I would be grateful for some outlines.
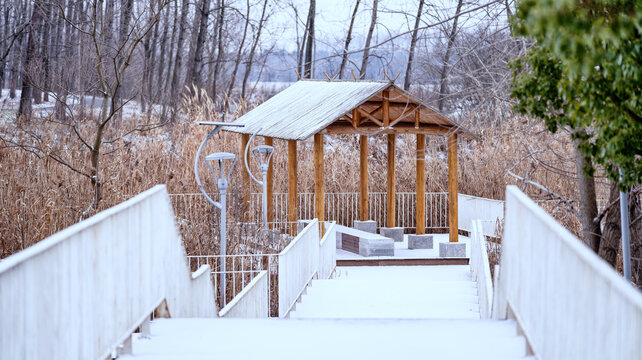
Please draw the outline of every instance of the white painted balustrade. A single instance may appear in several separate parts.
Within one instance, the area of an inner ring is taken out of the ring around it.
[[[263,270],[248,283],[239,294],[236,295],[230,303],[229,303],[220,311],[219,316],[229,318],[237,317],[242,318],[265,318],[269,317],[269,278],[267,270]]]
[[[482,231],[482,224],[480,220],[472,220],[472,227],[470,245],[470,267],[473,281],[475,281],[477,285],[479,303],[480,317],[486,319],[491,317],[491,310],[493,302],[493,286],[491,277],[490,268],[485,237]]]
[[[571,359],[642,359],[642,294],[567,230],[514,186],[509,186],[506,195],[506,214],[502,250],[502,259],[496,296],[498,296],[494,317],[514,316],[521,326],[538,358],[542,360]]]
[[[205,266],[192,275],[186,261],[185,252],[176,229],[170,201],[164,185],[159,185],[129,200],[68,228],[0,262],[0,359],[88,359],[105,358],[151,315],[153,311],[165,301],[172,317],[216,317],[213,288],[210,279],[210,268]]]
[[[472,220],[480,220],[482,226],[481,230],[482,234],[486,236],[497,237],[496,230],[496,222],[504,219],[504,201],[477,197],[469,195],[458,194],[458,224],[460,229],[470,232],[472,232]]]
[[[317,273],[318,269],[319,253],[319,223],[317,219],[313,219],[298,235],[278,256],[278,281],[279,317],[285,317],[294,305],[302,293],[305,288]]]
[[[329,279],[335,269],[336,265],[336,222],[326,223],[325,233],[320,242],[319,249],[318,277],[321,279]]]

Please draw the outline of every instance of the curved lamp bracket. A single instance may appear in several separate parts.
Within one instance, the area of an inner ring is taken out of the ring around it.
[[[218,202],[214,201],[207,193],[202,185],[199,175],[198,167],[200,156],[206,142],[221,130],[222,127],[227,126],[238,127],[242,127],[245,125],[237,124],[226,123],[216,122],[198,122],[197,125],[214,125],[215,127],[206,137],[203,141],[199,147],[195,158],[194,167],[194,172],[198,188],[208,201],[213,205],[219,209],[222,209],[222,205]]]
[[[250,170],[248,163],[248,150],[252,141],[257,134],[263,129],[259,128],[251,137],[248,142],[245,149],[244,156],[244,161],[246,169],[251,178],[257,183],[261,186],[263,186],[263,182],[259,180],[255,177],[254,176]]]

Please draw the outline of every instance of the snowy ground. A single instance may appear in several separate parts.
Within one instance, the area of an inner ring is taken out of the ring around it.
[[[16,95],[13,99],[9,97],[9,89],[2,89],[0,96],[0,124],[12,122],[15,118],[18,109],[21,94],[21,90],[16,90]],[[97,115],[100,110],[102,105],[102,97],[85,96],[71,95],[67,97],[67,104],[69,108],[75,110],[81,105],[86,109],[92,109]],[[52,93],[49,97],[49,101],[38,104],[33,103],[32,106],[34,112],[34,116],[39,117],[47,117],[54,113],[55,109],[56,98]],[[145,115],[141,110],[140,102],[131,100],[123,106],[123,117],[128,118]],[[154,105],[152,111],[152,115],[158,115],[163,108],[159,105]]]
[[[371,260],[398,259],[432,259],[439,258],[439,243],[447,243],[449,240],[449,234],[433,234],[434,243],[433,244],[433,249],[420,249],[408,250],[408,235],[404,235],[404,242],[395,242],[395,256],[380,256],[364,257],[357,254],[340,249],[337,249],[337,260],[358,260],[362,259]],[[459,235],[459,241],[466,244],[466,257],[470,257],[470,239],[465,236]]]

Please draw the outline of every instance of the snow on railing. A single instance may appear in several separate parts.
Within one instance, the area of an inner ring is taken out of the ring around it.
[[[172,317],[216,317],[214,294],[207,265],[192,275],[187,264],[184,249],[176,228],[169,198],[164,185],[159,185],[129,200],[70,227],[0,262],[0,359],[84,359],[107,358],[121,344],[129,339],[132,332],[150,318],[150,314],[164,302]]]
[[[503,220],[504,216],[504,201],[477,197],[468,195],[458,194],[458,224],[460,229],[470,232],[472,232],[472,220],[481,220],[481,231],[484,236],[497,237],[496,230],[496,226],[497,220]]]
[[[514,186],[508,186],[506,196],[506,212],[499,283],[496,288],[497,306],[493,311],[496,318],[515,317],[529,341],[536,356],[540,359],[639,359],[642,353],[642,294],[622,278],[618,273],[524,194]]]
[[[479,302],[480,314],[482,319],[491,318],[491,310],[493,302],[493,288],[485,237],[481,230],[483,225],[480,220],[472,220],[472,227],[470,244],[470,267],[473,279],[477,285]]]
[[[313,219],[298,235],[278,256],[278,271],[279,277],[278,281],[279,317],[285,317],[292,308],[305,289],[307,285],[317,273],[319,258],[319,223],[317,219]]]
[[[320,279],[329,279],[335,269],[336,265],[336,222],[331,223],[326,223],[325,233],[320,242],[319,249],[319,264],[318,275]]]
[[[245,318],[265,318],[269,317],[269,298],[268,271],[263,270],[246,285],[241,292],[236,295],[219,313],[219,317],[234,318],[232,317]]]

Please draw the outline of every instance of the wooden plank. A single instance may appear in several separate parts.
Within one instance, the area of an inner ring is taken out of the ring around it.
[[[425,233],[425,134],[417,134],[416,169],[416,234],[420,235]]]
[[[383,91],[382,110],[383,126],[386,127],[390,125],[390,116],[389,97],[389,93],[388,89]]]
[[[363,135],[359,136],[360,150],[360,184],[359,207],[359,220],[364,221],[368,220],[369,214],[368,196],[369,198],[368,189],[368,137]]]
[[[448,136],[448,209],[449,231],[449,242],[458,242],[458,205],[457,200],[458,196],[457,183],[457,134],[455,133]]]
[[[249,173],[246,170],[245,149],[249,141],[250,135],[248,134],[241,134],[241,144],[240,155],[242,153],[240,166],[241,164],[242,184],[242,205],[244,214],[243,217],[243,221],[249,222],[250,206],[250,202],[251,188],[250,190],[251,181]],[[248,156],[252,156],[251,155],[248,150]]]
[[[361,118],[360,113],[357,108],[352,111],[352,125],[354,129],[360,125]]]
[[[315,183],[314,182],[315,189],[315,216],[320,222],[324,221],[324,151],[323,134],[314,134],[314,169]]]
[[[395,166],[396,162],[395,145],[396,143],[395,134],[389,134],[387,140],[387,202],[386,227],[395,227],[396,213],[396,201],[395,197],[396,181]]]
[[[416,108],[414,113],[415,117],[414,122],[415,120],[415,128],[419,128],[420,124],[421,116],[421,112],[419,108]]]
[[[469,258],[428,258],[406,259],[398,258],[400,259],[372,259],[365,258],[361,259],[336,259],[336,266],[430,266],[453,265],[469,265]]]
[[[355,129],[351,124],[345,123],[334,123],[327,127],[321,131],[322,134],[335,135],[353,134],[368,135],[397,134],[415,134],[438,135],[444,135],[452,132],[452,128],[438,125],[421,124],[417,127],[410,123],[400,123],[391,128],[384,128],[370,124],[364,124]]]
[[[297,140],[289,140],[288,143],[288,222],[297,222],[297,199],[298,195],[297,188]],[[291,226],[289,230],[290,235],[295,235],[295,227]]]
[[[273,173],[274,165],[276,154],[273,154],[268,168],[267,177],[267,220],[269,224],[274,221],[273,196],[274,182]],[[264,137],[264,144],[266,145],[273,146],[273,138],[269,137]]]

